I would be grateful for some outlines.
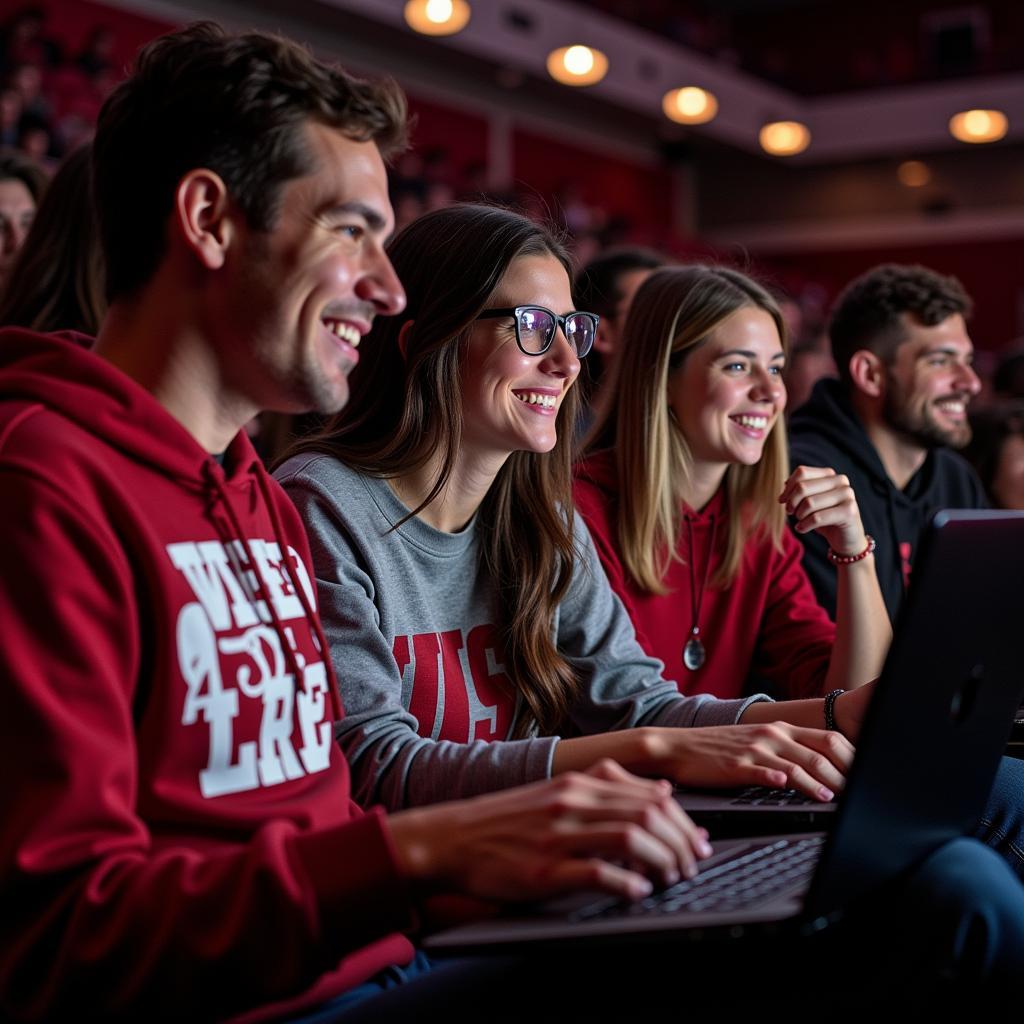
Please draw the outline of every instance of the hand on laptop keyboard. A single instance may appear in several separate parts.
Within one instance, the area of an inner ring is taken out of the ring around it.
[[[839,733],[776,722],[772,723],[679,729],[661,728],[634,731],[647,733],[649,761],[626,764],[644,773],[664,775],[680,785],[702,788],[730,788],[749,785],[794,788],[820,801],[829,801],[842,789],[853,755],[853,746]]]
[[[639,899],[651,893],[654,884],[669,885],[696,874],[698,861],[712,854],[706,832],[696,826],[678,806],[667,783],[642,779],[605,760],[584,773],[568,773],[557,778],[481,797],[399,812],[388,819],[399,860],[410,878],[435,889],[438,885],[489,900],[533,900],[584,889],[600,889],[623,899]]]

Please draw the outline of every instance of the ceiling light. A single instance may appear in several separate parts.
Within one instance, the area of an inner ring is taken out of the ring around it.
[[[1008,129],[1008,120],[1003,112],[996,110],[973,109],[958,113],[952,117],[949,123],[949,131],[958,140],[969,143],[984,143],[996,141],[1004,137]]]
[[[706,123],[716,116],[718,109],[717,98],[711,93],[694,85],[668,91],[663,98],[662,107],[667,117],[678,123],[692,125]]]
[[[797,121],[778,121],[766,123],[759,132],[759,142],[763,149],[771,155],[780,156],[788,156],[797,154],[805,150],[809,145],[811,136],[807,126]]]
[[[915,160],[909,160],[901,163],[897,169],[897,177],[904,186],[911,187],[921,187],[927,185],[931,180],[931,171],[925,163]]]
[[[404,14],[407,24],[416,32],[429,35],[452,35],[462,30],[467,24],[470,18],[470,7],[466,0],[410,0],[405,5]]]
[[[557,49],[551,52],[547,59],[547,69],[552,78],[561,83],[574,86],[585,86],[595,84],[604,78],[608,69],[608,59],[603,52],[586,46],[577,44]]]

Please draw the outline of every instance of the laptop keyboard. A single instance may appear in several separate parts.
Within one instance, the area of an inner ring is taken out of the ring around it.
[[[752,850],[740,850],[734,855],[702,871],[695,877],[654,893],[642,901],[628,903],[612,899],[601,900],[575,911],[570,919],[580,921],[612,917],[640,916],[655,913],[670,913],[684,909],[691,912],[730,911],[751,907],[769,900],[812,876],[825,838],[817,835],[792,839],[785,838]]]
[[[729,801],[730,805],[743,806],[782,806],[786,807],[816,805],[820,806],[821,802],[810,796],[793,789],[782,789],[758,786],[752,786],[745,789],[734,798]]]

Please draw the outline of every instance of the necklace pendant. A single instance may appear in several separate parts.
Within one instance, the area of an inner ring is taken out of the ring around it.
[[[703,665],[706,659],[706,652],[703,644],[697,636],[695,631],[693,635],[687,640],[683,650],[683,662],[686,668],[691,671],[696,671]]]

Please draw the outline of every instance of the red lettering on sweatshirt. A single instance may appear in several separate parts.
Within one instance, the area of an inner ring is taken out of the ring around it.
[[[489,741],[505,739],[509,733],[514,710],[514,703],[510,698],[511,684],[497,659],[497,628],[490,623],[476,627],[470,631],[467,641],[469,665],[475,689],[480,702],[494,707],[493,718],[480,719],[475,724],[474,738]]]
[[[901,567],[904,589],[909,588],[912,566],[911,561],[912,547],[910,542],[901,542],[899,545],[899,550],[901,561]]]
[[[399,672],[405,679],[411,670],[411,694],[407,710],[417,721],[417,731],[421,736],[463,743],[473,739],[498,740],[507,736],[513,718],[515,703],[496,648],[498,632],[492,624],[483,624],[465,633],[461,630],[396,636],[393,643],[393,652]],[[467,666],[472,682],[472,693],[466,677]]]

